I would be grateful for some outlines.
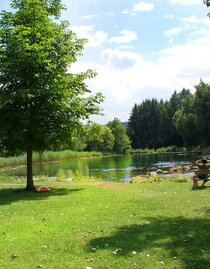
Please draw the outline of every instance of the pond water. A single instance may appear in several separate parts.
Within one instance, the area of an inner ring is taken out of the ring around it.
[[[77,171],[97,177],[110,181],[120,181],[118,180],[128,181],[132,178],[138,175],[144,174],[150,171],[156,171],[157,169],[161,169],[168,172],[170,167],[178,167],[176,166],[186,167],[191,165],[195,165],[195,160],[199,158],[198,154],[173,154],[169,154],[159,155],[139,155],[141,154],[126,155],[110,156],[95,158],[63,161],[50,163],[34,164],[33,169],[33,174],[36,176],[46,175],[50,177],[54,177],[60,169],[64,170],[68,170]],[[8,170],[0,173],[0,175],[15,176],[26,176],[26,167],[20,167],[20,168]]]

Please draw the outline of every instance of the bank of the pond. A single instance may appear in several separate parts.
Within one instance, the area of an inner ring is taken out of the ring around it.
[[[101,152],[89,152],[85,151],[81,152],[79,151],[66,150],[62,151],[46,151],[41,153],[37,152],[33,152],[33,162],[35,163],[54,162],[58,162],[64,160],[69,160],[89,158],[95,158],[107,156],[115,156],[120,154],[107,153]],[[210,154],[210,148],[206,148],[201,151],[199,151],[196,149],[190,151],[185,148],[165,147],[166,148],[152,149],[132,149],[127,151],[126,154],[135,154],[152,155],[183,154],[191,154],[198,153],[206,155]],[[0,171],[9,168],[13,168],[15,169],[21,167],[22,165],[26,165],[26,154],[21,155],[13,157],[0,157]]]
[[[152,154],[150,155],[158,154],[156,155],[165,154],[193,154],[195,153],[203,155],[210,155],[210,147],[202,148],[202,149],[197,147],[193,148],[179,147],[173,146],[169,146],[167,147],[163,147],[156,149],[149,148],[141,149],[131,149],[127,151],[127,153],[134,154]]]
[[[71,170],[59,170],[56,176],[52,177],[49,177],[45,175],[39,176],[35,176],[33,177],[35,185],[38,186],[41,184],[51,185],[53,181],[54,183],[59,182],[68,183],[75,182],[75,183],[82,182],[90,183],[97,182],[109,182],[114,183],[111,181],[107,181],[102,178],[92,176],[92,175],[88,174],[84,174],[78,171],[74,172]],[[191,176],[189,175],[184,174],[164,175],[155,173],[151,175],[143,175],[134,177],[130,180],[124,181],[126,180],[117,181],[126,184],[133,183],[131,184],[152,183],[171,181],[181,183],[191,181]],[[26,182],[26,177],[10,176],[4,176],[0,175],[0,183],[23,184]]]
[[[40,157],[33,165],[33,175],[36,177],[42,176],[49,177],[55,177],[60,173],[69,174],[74,173],[87,176],[92,176],[96,178],[100,178],[106,181],[129,181],[133,178],[140,175],[145,175],[151,172],[160,170],[165,174],[170,173],[170,168],[175,167],[179,168],[180,173],[186,173],[191,172],[191,168],[195,165],[195,161],[200,157],[198,154],[178,154],[175,153],[171,154],[158,155],[154,154],[145,154],[105,155],[98,154],[87,157],[78,156],[79,158],[60,159],[44,158],[49,161],[40,161]],[[7,169],[3,168],[0,172],[0,176],[7,176],[26,177],[26,167],[23,165],[10,167]]]
[[[1,206],[0,219],[1,235],[0,246],[1,250],[0,267],[22,269],[34,268],[63,269],[87,268],[98,269],[104,268],[111,269],[133,268],[182,269],[186,268],[195,269],[210,269],[209,234],[209,219],[210,189],[208,188],[197,191],[191,191],[191,185],[188,181],[184,183],[164,182],[137,184],[107,183],[88,183],[54,182],[50,181],[48,187],[52,188],[52,192],[42,193],[14,192],[15,188],[25,186],[20,184],[0,184],[0,202]]]
[[[82,152],[67,150],[59,152],[53,151],[48,151],[41,153],[34,152],[33,157],[33,163],[52,162],[64,160],[79,159],[86,158],[90,158],[101,157],[105,155],[100,152]],[[15,167],[13,168],[19,167],[26,164],[26,153],[22,155],[13,157],[0,157],[0,169],[11,167]]]

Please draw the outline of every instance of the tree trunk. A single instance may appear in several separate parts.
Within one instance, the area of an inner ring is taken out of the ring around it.
[[[27,152],[27,181],[26,190],[29,191],[35,191],[35,188],[33,179],[32,164],[32,154],[33,156],[32,148],[30,147],[28,147]]]

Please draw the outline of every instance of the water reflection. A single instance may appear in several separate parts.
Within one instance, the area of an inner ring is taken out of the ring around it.
[[[161,169],[165,171],[169,171],[170,167],[175,166],[186,167],[194,164],[196,159],[199,157],[197,154],[188,154],[184,155],[176,154],[154,155],[148,155],[132,154],[134,155],[113,156],[88,159],[73,160],[67,161],[48,163],[34,164],[33,171],[34,175],[46,175],[51,177],[56,175],[59,169],[66,170],[78,171],[84,174],[89,174],[103,179],[112,181],[115,180],[128,180],[135,176],[139,175],[144,174],[150,171],[154,171],[158,169]],[[26,168],[18,168],[18,169],[1,172],[0,175],[5,175],[26,176]]]

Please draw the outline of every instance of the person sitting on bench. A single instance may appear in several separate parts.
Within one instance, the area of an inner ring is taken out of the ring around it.
[[[209,174],[203,174],[205,173],[199,174],[200,173],[195,173],[192,178],[193,182],[193,184],[192,188],[196,188],[198,185],[198,180],[203,180],[203,182],[201,186],[201,187],[205,187],[205,184],[208,180]],[[196,161],[197,166],[198,164],[199,169],[204,169],[202,170],[209,169],[208,162],[207,158],[206,157],[202,157],[202,158]]]

